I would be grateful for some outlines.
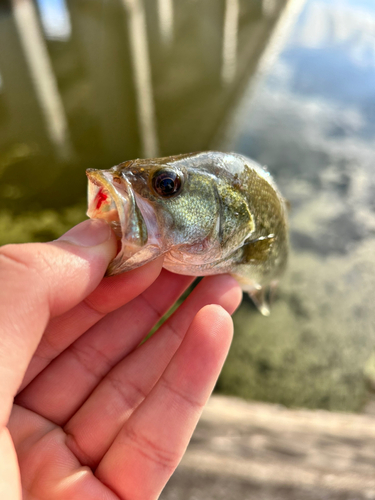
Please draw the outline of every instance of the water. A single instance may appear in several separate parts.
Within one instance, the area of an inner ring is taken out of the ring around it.
[[[238,0],[220,1],[215,0],[178,2],[172,0],[146,1],[132,0],[52,1],[40,0],[36,3],[26,1],[3,4],[0,13],[0,70],[1,78],[0,103],[0,212],[7,227],[0,235],[0,243],[53,237],[75,219],[84,217],[86,183],[85,168],[106,168],[131,158],[148,157],[203,150],[209,148],[251,74],[276,21],[283,2],[264,17],[261,2],[242,2],[240,11],[232,11]],[[51,221],[37,224],[35,220],[47,210]],[[9,220],[17,216],[16,229]]]
[[[262,0],[145,0],[58,0],[23,1],[2,3],[0,9],[0,243],[52,239],[84,218],[86,191],[85,168],[106,168],[130,158],[168,155],[214,148],[244,153],[269,167],[292,207],[290,215],[292,250],[288,273],[282,282],[270,318],[262,318],[247,299],[235,317],[236,336],[218,388],[224,392],[294,406],[320,407],[335,410],[361,410],[368,396],[364,379],[371,377],[374,342],[374,319],[372,298],[375,287],[373,140],[375,132],[375,11],[371,1],[297,0],[282,1]]]
[[[372,298],[375,284],[374,140],[375,130],[375,27],[374,6],[371,2],[310,0],[300,4],[294,23],[280,32],[285,42],[254,89],[243,99],[240,114],[232,125],[230,148],[253,157],[270,168],[291,205],[290,220],[292,251],[288,273],[280,288],[279,298],[269,322],[243,308],[237,316],[237,335],[220,386],[228,392],[233,389],[239,394],[293,406],[318,407],[339,410],[357,410],[363,408],[367,401],[366,384],[374,373],[374,333],[375,318]]]

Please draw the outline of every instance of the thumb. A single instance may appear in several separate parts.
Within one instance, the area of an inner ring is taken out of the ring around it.
[[[57,241],[49,243],[34,243],[19,245],[8,245],[0,248],[0,426],[6,423],[14,395],[21,382],[26,369],[50,318],[63,313],[76,305],[95,289],[101,280],[110,261],[116,255],[116,239],[108,224],[100,220],[87,220],[70,230]]]

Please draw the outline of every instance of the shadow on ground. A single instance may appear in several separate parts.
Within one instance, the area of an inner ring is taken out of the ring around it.
[[[213,396],[203,414],[184,458],[161,496],[161,500],[354,500],[375,500],[375,477],[373,473],[375,462],[375,418],[370,415],[359,415],[329,412],[322,410],[290,410],[281,406],[247,402],[234,398]]]

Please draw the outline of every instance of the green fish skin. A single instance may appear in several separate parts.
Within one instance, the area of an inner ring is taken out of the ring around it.
[[[164,254],[164,267],[174,273],[197,276],[229,273],[237,279],[243,290],[247,291],[262,313],[268,315],[269,309],[264,297],[267,288],[274,288],[286,268],[288,252],[287,206],[268,171],[252,160],[239,154],[208,151],[154,159],[139,159],[127,161],[107,170],[87,170],[89,186],[88,216],[92,218],[103,218],[111,224],[121,244],[120,252],[110,265],[107,274],[112,275],[136,268]]]

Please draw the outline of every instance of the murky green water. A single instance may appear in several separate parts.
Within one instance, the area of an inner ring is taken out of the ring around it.
[[[1,243],[54,237],[75,220],[83,217],[86,192],[85,168],[106,168],[134,157],[148,157],[203,150],[211,147],[250,76],[270,34],[283,2],[265,16],[261,1],[240,3],[222,0],[157,1],[121,0],[39,0],[35,3],[25,0],[10,2],[0,10],[0,69],[1,79],[0,102],[0,197]]]
[[[254,92],[244,97],[240,114],[231,129],[230,148],[254,157],[261,163],[268,165],[291,204],[290,220],[292,251],[288,273],[281,285],[279,297],[269,322],[244,306],[236,317],[237,335],[221,383],[222,389],[288,405],[319,407],[340,410],[357,410],[363,407],[367,398],[364,374],[374,373],[375,321],[373,298],[375,287],[374,137],[375,133],[375,47],[374,42],[375,16],[374,3],[367,1],[308,0],[289,4],[296,8],[293,22],[281,31],[282,47],[270,63]]]
[[[55,238],[85,216],[86,190],[85,168],[106,168],[133,157],[167,155],[215,148],[242,152],[269,166],[292,206],[290,217],[293,248],[288,272],[283,282],[270,319],[261,318],[247,300],[235,317],[236,337],[219,384],[221,390],[243,396],[301,406],[359,410],[367,399],[363,371],[374,348],[375,233],[373,154],[375,127],[375,8],[369,0],[290,0],[286,3],[280,0],[37,0],[7,1],[0,5],[0,244]]]

